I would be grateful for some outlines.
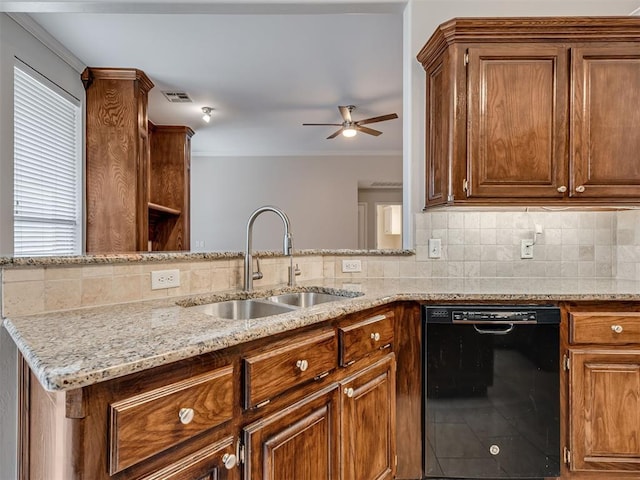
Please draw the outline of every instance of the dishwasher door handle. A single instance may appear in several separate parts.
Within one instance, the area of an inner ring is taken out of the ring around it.
[[[493,330],[495,329],[487,330],[479,328],[478,327],[478,326],[474,324],[473,326],[476,331],[477,332],[481,334],[500,335],[506,335],[510,333],[514,330],[515,326],[512,322],[506,329],[502,330]]]

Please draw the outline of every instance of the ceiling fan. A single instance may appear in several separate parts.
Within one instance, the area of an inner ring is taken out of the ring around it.
[[[398,114],[394,113],[370,118],[357,121],[353,121],[351,115],[352,111],[356,108],[354,105],[349,105],[345,106],[337,106],[343,119],[343,123],[303,123],[303,126],[338,126],[342,127],[327,138],[328,139],[332,139],[336,137],[341,133],[346,137],[352,137],[356,135],[358,131],[374,136],[378,136],[382,134],[382,132],[368,127],[362,126],[364,125],[398,118]]]

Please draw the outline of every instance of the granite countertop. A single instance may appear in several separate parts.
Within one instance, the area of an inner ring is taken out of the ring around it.
[[[11,257],[0,257],[0,266],[9,267],[29,267],[44,266],[112,264],[166,262],[171,261],[195,261],[243,258],[245,253],[232,251],[208,252],[195,252],[182,251],[178,252],[139,252],[104,254],[96,254],[61,256]],[[415,254],[414,250],[400,249],[383,249],[373,250],[351,249],[297,249],[293,251],[295,256],[333,255],[338,256],[410,256]],[[282,251],[254,251],[252,256],[260,258],[284,256]]]
[[[245,296],[240,292],[194,296],[73,310],[5,319],[3,323],[34,373],[45,388],[54,391],[70,390],[172,362],[327,320],[342,315],[400,300],[451,302],[458,301],[507,301],[516,302],[539,301],[640,300],[640,282],[622,281],[607,279],[518,279],[382,278],[376,279],[340,280],[334,279],[303,282],[296,290],[332,291],[339,289],[358,291],[364,295],[253,320],[227,320],[213,317],[181,305],[195,305]],[[255,291],[252,296],[269,296],[274,290]]]

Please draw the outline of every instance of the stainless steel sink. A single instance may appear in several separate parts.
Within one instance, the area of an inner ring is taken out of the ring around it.
[[[227,319],[252,319],[285,313],[295,310],[294,306],[284,304],[280,304],[261,299],[247,299],[243,300],[235,300],[219,302],[196,306],[190,308],[212,316]]]
[[[348,297],[337,295],[324,293],[310,292],[298,292],[294,293],[287,293],[268,297],[267,300],[280,304],[284,304],[302,308],[311,306],[322,303],[347,299]]]

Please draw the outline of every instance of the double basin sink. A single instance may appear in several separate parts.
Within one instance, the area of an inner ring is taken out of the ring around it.
[[[262,298],[243,299],[224,301],[191,307],[189,308],[215,317],[238,320],[245,319],[253,319],[290,312],[301,308],[310,307],[318,304],[348,299],[352,296],[313,292],[297,292],[293,293],[285,293]]]

